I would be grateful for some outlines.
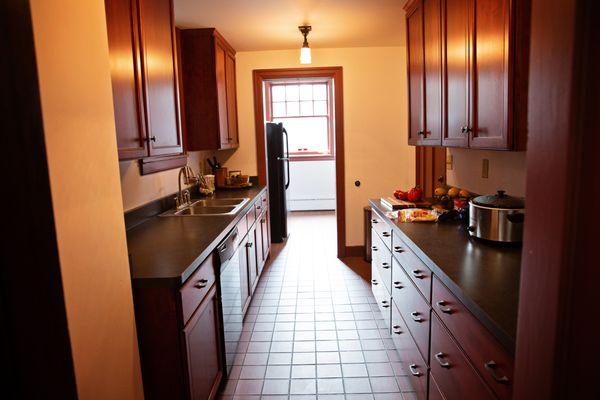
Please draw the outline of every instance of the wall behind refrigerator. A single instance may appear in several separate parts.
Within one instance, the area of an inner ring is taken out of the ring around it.
[[[335,210],[336,181],[335,180],[335,160],[321,160],[317,161],[302,161],[290,162],[290,186],[287,193],[288,210],[293,211],[326,210]]]

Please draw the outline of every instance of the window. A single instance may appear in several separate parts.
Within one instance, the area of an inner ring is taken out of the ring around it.
[[[266,83],[266,113],[267,120],[277,123],[283,123],[289,135],[289,150],[292,160],[334,159],[333,122],[332,87],[332,79],[327,79],[309,79],[281,82],[274,81]]]

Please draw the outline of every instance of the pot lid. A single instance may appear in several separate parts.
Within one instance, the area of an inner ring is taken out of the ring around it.
[[[525,203],[523,198],[506,195],[504,190],[498,190],[496,194],[479,196],[473,199],[472,202],[476,205],[493,208],[508,209],[521,209],[525,208]]]

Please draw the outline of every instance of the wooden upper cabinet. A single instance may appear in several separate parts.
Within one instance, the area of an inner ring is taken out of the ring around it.
[[[142,174],[179,167],[186,164],[186,157],[183,153],[183,148],[179,116],[179,98],[176,71],[175,39],[173,26],[173,5],[171,0],[105,0],[105,5],[112,80],[115,121],[119,159],[144,159],[141,163]]]
[[[139,53],[131,51],[138,47],[139,39],[137,28],[137,4],[135,0],[126,1],[112,0],[106,0],[105,8],[107,19],[107,30],[111,56],[111,71],[114,109],[118,151],[120,160],[135,159],[147,156],[147,152],[145,128]]]
[[[441,0],[422,0],[410,4],[410,8],[407,8],[408,65],[410,106],[409,139],[409,144],[437,146],[441,145],[443,123],[442,114],[442,72],[441,21]]]
[[[407,51],[409,98],[409,144],[420,144],[425,130],[424,123],[425,116],[424,97],[424,74],[423,51],[423,9],[421,3],[415,3],[413,10],[407,10]]]
[[[180,31],[181,53],[182,98],[184,106],[186,141],[188,150],[212,150],[229,149],[238,147],[238,139],[235,64],[235,51],[213,27],[202,29],[185,29]]]
[[[469,25],[469,6],[470,0],[446,0],[444,11],[445,29],[444,33],[445,39],[444,53],[446,76],[446,94],[445,98],[446,118],[446,129],[442,141],[445,146],[467,147],[470,105],[469,97],[470,57],[469,46],[470,40]]]
[[[441,145],[449,147],[464,147],[500,150],[525,150],[526,137],[527,81],[529,13],[529,1],[500,0],[414,0],[406,5],[407,14],[410,123],[409,143],[416,145],[431,145],[438,144],[437,132],[441,132]],[[416,76],[420,67],[417,62],[423,58],[423,100],[413,99],[418,83]],[[415,135],[418,116],[422,118],[425,133],[420,140]],[[422,48],[418,47],[421,33]],[[423,20],[419,23],[419,9]],[[419,33],[419,25],[424,28]]]
[[[176,75],[176,60],[172,2],[168,0],[139,0],[140,18],[141,45],[146,98],[146,110],[147,132],[150,156],[176,154],[183,152],[183,147],[180,128],[178,90]]]
[[[512,136],[509,130],[509,108],[511,104],[510,97],[510,74],[509,59],[510,39],[510,0],[476,0],[472,4],[475,23],[473,29],[475,39],[473,45],[473,79],[472,86],[474,114],[472,120],[472,128],[470,140],[470,148],[481,148],[510,149]]]

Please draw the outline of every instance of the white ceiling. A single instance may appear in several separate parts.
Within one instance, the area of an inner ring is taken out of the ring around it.
[[[403,7],[405,0],[174,0],[176,25],[182,28],[215,27],[237,51],[292,49],[300,46],[303,38],[297,27],[305,23],[311,25],[313,29],[308,38],[311,47],[318,48],[375,46],[391,46],[404,44],[405,28]]]

